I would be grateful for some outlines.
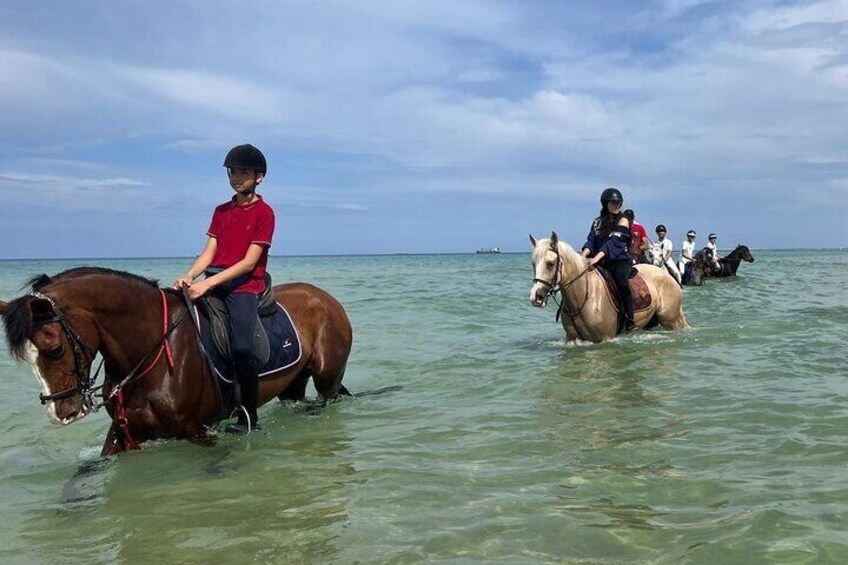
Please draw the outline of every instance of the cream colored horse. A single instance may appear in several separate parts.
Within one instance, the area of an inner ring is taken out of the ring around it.
[[[588,261],[568,244],[558,240],[556,233],[552,233],[550,239],[536,240],[531,234],[530,239],[533,246],[532,259],[535,274],[534,283],[530,292],[530,302],[537,307],[544,307],[553,293],[558,289],[562,291],[561,320],[568,342],[573,343],[581,339],[597,343],[614,338],[618,332],[619,322],[617,310],[605,287],[606,283],[599,272],[587,270]],[[639,264],[636,268],[645,280],[652,298],[650,307],[634,313],[634,321],[640,327],[659,325],[671,329],[688,329],[682,306],[683,297],[681,288],[668,272],[652,265]]]

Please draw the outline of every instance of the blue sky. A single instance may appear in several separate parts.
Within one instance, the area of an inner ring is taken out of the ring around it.
[[[742,242],[757,247],[848,247],[848,0],[713,2],[674,0],[646,2],[367,1],[139,2],[4,1],[0,7],[0,190],[5,212],[0,221],[0,258],[188,256],[200,251],[213,207],[231,196],[220,161],[230,146],[251,141],[267,154],[270,170],[262,191],[277,212],[277,229],[272,255],[463,251],[492,246],[518,251],[528,249],[527,233],[545,236],[551,231],[580,246],[606,186],[617,186],[645,226],[666,223],[677,246],[687,229],[718,233],[720,247]]]

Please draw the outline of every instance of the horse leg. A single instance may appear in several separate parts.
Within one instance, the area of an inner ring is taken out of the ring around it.
[[[347,356],[338,356],[334,359],[330,359],[325,355],[317,352],[310,366],[310,370],[312,374],[314,386],[321,397],[327,401],[333,401],[340,395],[350,395],[349,391],[344,387],[341,383],[346,367]]]
[[[294,379],[277,397],[281,402],[292,401],[303,401],[305,398],[307,384],[311,374],[308,369],[304,369]]]
[[[106,457],[119,454],[128,450],[114,423],[112,423],[107,433],[107,435],[100,454],[101,457]]]
[[[576,344],[580,337],[572,324],[567,324],[563,317],[562,325],[566,334],[566,344]]]

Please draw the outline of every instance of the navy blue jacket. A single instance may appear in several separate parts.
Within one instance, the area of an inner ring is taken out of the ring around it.
[[[591,252],[591,257],[602,251],[605,253],[605,261],[629,260],[630,256],[628,252],[628,248],[631,240],[631,233],[629,227],[617,225],[609,235],[605,236],[600,232],[602,221],[601,217],[597,217],[593,222],[587,237],[586,243],[584,243],[583,248],[588,248]]]

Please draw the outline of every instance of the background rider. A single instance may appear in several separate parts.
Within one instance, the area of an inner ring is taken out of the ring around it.
[[[687,233],[685,238],[682,243],[681,254],[678,266],[682,277],[682,280],[686,285],[689,274],[687,272],[687,268],[694,257],[695,251],[695,246],[696,232],[691,229]]]
[[[678,283],[682,285],[681,274],[672,258],[673,246],[671,240],[666,238],[667,231],[665,225],[661,224],[656,226],[655,231],[657,235],[657,241],[653,243],[652,247],[653,253],[661,258],[661,262],[668,270]]]

